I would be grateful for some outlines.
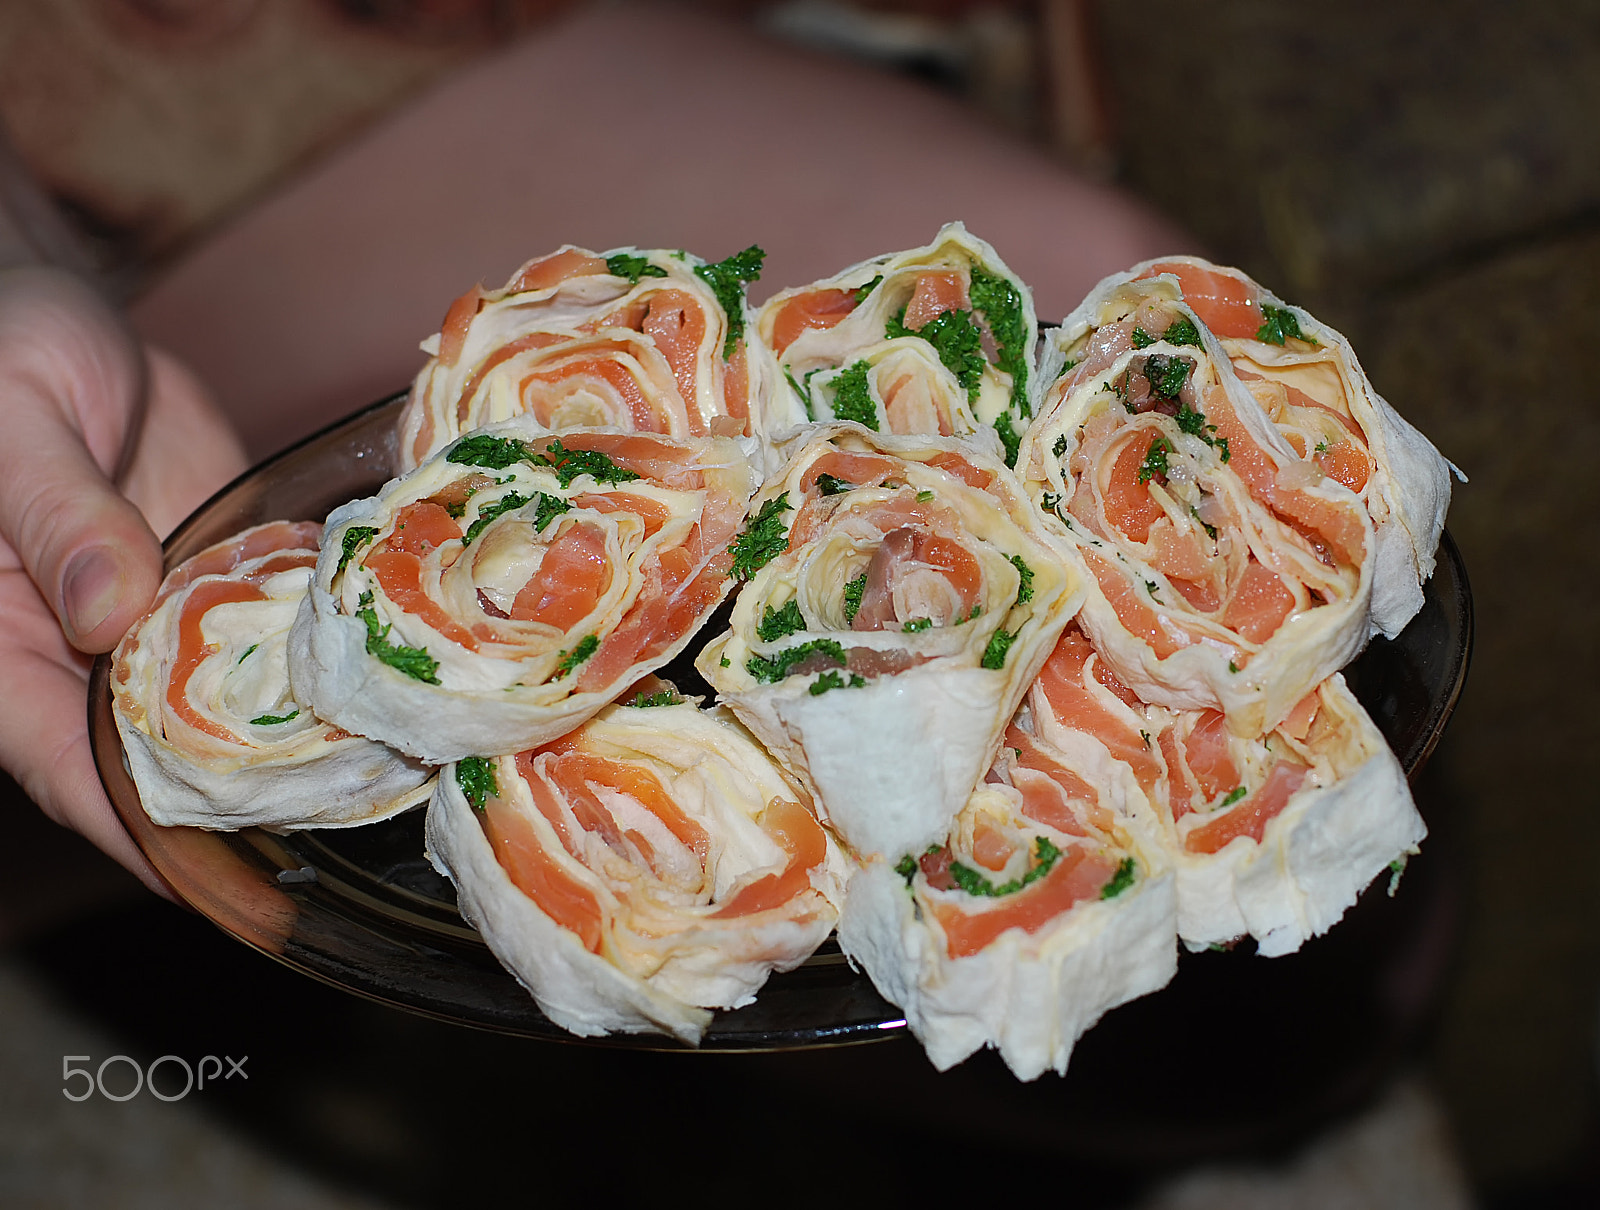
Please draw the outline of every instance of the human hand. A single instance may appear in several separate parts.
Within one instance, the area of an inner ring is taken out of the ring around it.
[[[203,500],[246,466],[238,440],[197,381],[173,357],[141,346],[111,309],[85,285],[57,269],[21,268],[0,271],[0,413],[5,419],[0,455],[0,662],[8,688],[0,698],[0,763],[52,819],[79,832],[163,894],[160,880],[121,826],[100,784],[87,739],[86,699],[89,655],[110,650],[150,604],[163,572],[159,539]]]

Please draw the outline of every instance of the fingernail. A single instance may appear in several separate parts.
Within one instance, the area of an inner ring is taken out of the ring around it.
[[[111,551],[104,547],[96,547],[80,553],[71,560],[63,580],[63,597],[68,623],[80,639],[95,630],[116,608],[122,589],[122,580],[118,563]]]

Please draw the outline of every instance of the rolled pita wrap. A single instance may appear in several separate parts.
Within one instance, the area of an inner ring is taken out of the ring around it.
[[[840,853],[765,752],[726,714],[657,695],[610,707],[555,744],[509,756],[468,759],[445,769],[428,811],[427,847],[434,864],[456,884],[461,911],[554,1023],[582,1037],[618,1032],[664,1032],[695,1044],[712,1018],[709,1010],[747,1004],[771,972],[796,967],[831,933],[848,870]]]
[[[167,574],[150,612],[128,632],[114,653],[111,679],[115,720],[142,805],[156,824],[226,830],[259,825],[277,830],[354,826],[387,818],[426,799],[431,770],[399,753],[320,720],[290,685],[286,650],[288,633],[308,588],[317,557],[320,524],[277,522],[253,527],[192,557]]]
[[[1414,852],[1426,833],[1397,760],[1340,677],[1333,676],[1304,697],[1273,732],[1253,737],[1234,735],[1218,710],[1174,711],[1144,703],[1117,678],[1075,625],[1058,642],[1028,696],[1035,729],[1043,741],[1122,789],[1111,805],[1145,844],[1160,844],[1176,877],[1178,935],[1196,949],[1252,935],[1261,955],[1278,956],[1327,931],[1384,868]]]
[[[1130,777],[1125,766],[1061,753],[1035,732],[1026,705],[1007,729],[1005,744],[984,783],[973,792],[943,843],[900,860],[870,859],[853,875],[839,929],[841,949],[868,973],[883,996],[900,1006],[935,1067],[944,1071],[983,1046],[995,1047],[1018,1078],[1030,1081],[1048,1069],[1064,1074],[1077,1039],[1109,1009],[1164,986],[1177,969],[1175,885],[1163,847],[1146,847],[1126,824]]]
[[[570,430],[555,438],[525,416],[464,437],[377,495],[334,510],[312,589],[291,636],[291,667],[296,689],[323,716],[348,730],[378,738],[433,763],[536,746],[573,729],[637,679],[677,655],[731,587],[729,549],[757,480],[738,442],[726,437],[672,438],[607,430]]]
[[[735,603],[729,631],[704,647],[695,665],[751,731],[812,787],[827,821],[860,853],[898,856],[940,839],[993,757],[1006,721],[1082,596],[1081,577],[1069,569],[995,448],[957,439],[883,436],[837,421],[808,435],[782,477],[767,483],[736,549],[735,574],[751,577]]]
[[[711,434],[761,436],[764,422],[786,428],[805,419],[795,400],[771,400],[776,368],[766,347],[747,339],[753,317],[742,288],[759,273],[762,254],[755,248],[713,265],[682,252],[629,248],[598,254],[569,245],[523,266],[500,291],[474,289],[452,303],[440,332],[422,343],[431,359],[417,376],[400,423],[400,467],[409,471],[465,432],[527,414],[549,432],[574,427],[606,427],[686,438]]]
[[[962,436],[988,425],[1000,436],[1013,462],[1018,436],[1032,416],[1035,396],[1037,324],[1030,290],[985,242],[970,235],[959,222],[945,226],[929,246],[867,260],[823,281],[778,293],[761,308],[757,324],[761,338],[775,353],[786,382],[774,392],[801,401],[809,418],[852,420],[880,433]]]
[[[1117,677],[1146,700],[1178,709],[1221,708],[1239,735],[1259,735],[1284,717],[1308,691],[1350,660],[1366,641],[1375,545],[1371,520],[1356,494],[1299,457],[1244,387],[1218,341],[1179,298],[1176,280],[1169,276],[1123,283],[1096,292],[1049,338],[1045,370],[1056,375],[1024,444],[1020,466],[1034,501],[1063,531],[1091,574],[1082,624]]]
[[[1217,337],[1243,383],[1298,454],[1363,499],[1377,531],[1371,608],[1372,628],[1393,638],[1422,606],[1422,585],[1431,574],[1450,498],[1450,463],[1374,389],[1346,338],[1299,307],[1291,306],[1238,270],[1193,257],[1169,257],[1139,265],[1107,283],[1164,275],[1176,279],[1184,301]]]

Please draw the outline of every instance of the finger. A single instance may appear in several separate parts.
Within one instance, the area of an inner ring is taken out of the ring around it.
[[[6,416],[6,440],[0,444],[0,532],[47,601],[74,647],[91,652],[108,650],[143,611],[160,581],[160,543],[138,511],[110,481],[123,457],[127,433],[138,426],[143,384],[142,360],[126,333],[91,291],[57,275],[9,273],[0,285],[0,403]]]
[[[79,833],[141,879],[151,889],[171,899],[171,893],[122,826],[101,785],[93,759],[83,715],[87,660],[68,648],[48,611],[19,571],[0,573],[0,598],[8,624],[0,652],[8,671],[8,692],[0,697],[0,763],[49,818]]]

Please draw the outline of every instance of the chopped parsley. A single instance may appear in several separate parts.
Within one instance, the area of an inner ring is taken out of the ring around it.
[[[820,473],[816,482],[821,495],[828,496],[845,493],[853,489],[855,485],[827,473]]]
[[[1151,336],[1140,327],[1136,325],[1131,334],[1131,341],[1134,348],[1142,350],[1158,342],[1158,337]]]
[[[1304,335],[1300,329],[1297,316],[1289,309],[1263,304],[1261,308],[1265,321],[1256,334],[1256,339],[1262,342],[1282,346],[1287,338],[1292,338],[1316,345],[1317,343]]]
[[[627,279],[631,284],[636,284],[641,277],[668,277],[667,272],[660,267],[650,263],[646,256],[617,253],[607,257],[605,261],[608,273],[614,276]]]
[[[720,657],[719,661],[720,667],[726,668],[731,666],[731,662],[725,654]]]
[[[1245,797],[1247,791],[1243,784],[1234,788],[1218,805],[1218,809],[1227,808]]]
[[[1015,468],[1020,449],[1021,436],[1015,431],[1009,412],[1000,412],[993,422],[993,428],[1000,439],[1005,450],[1007,467]]]
[[[1007,557],[1017,570],[1020,578],[1019,588],[1014,604],[1018,605],[1025,604],[1033,598],[1033,582],[1035,574],[1031,568],[1020,555],[1012,555]]]
[[[837,670],[830,670],[821,674],[816,681],[812,683],[808,690],[811,695],[818,696],[833,689],[846,688],[857,688],[864,687],[866,683],[863,677],[853,673],[846,682]]]
[[[1176,346],[1191,346],[1200,347],[1202,344],[1199,332],[1193,321],[1188,316],[1181,316],[1169,325],[1162,337],[1166,343]]]
[[[1173,447],[1165,438],[1157,437],[1150,444],[1137,476],[1137,483],[1145,484],[1159,474],[1164,480],[1168,472],[1168,455],[1175,452]]]
[[[905,311],[903,307],[886,325],[886,337],[891,339],[906,336],[918,336],[933,346],[941,362],[950,370],[967,394],[969,402],[976,399],[983,371],[987,364],[982,352],[982,334],[967,310],[953,310],[941,312],[921,328],[913,331],[904,325]]]
[[[765,254],[760,247],[754,245],[720,262],[696,265],[693,272],[711,287],[728,320],[728,329],[722,351],[725,362],[731,358],[743,336],[744,328],[744,286],[759,278]]]
[[[1194,409],[1189,408],[1186,404],[1181,404],[1179,410],[1174,418],[1182,432],[1199,437],[1208,444],[1214,444],[1213,440],[1208,434],[1216,432],[1216,426],[1207,423],[1204,414]]]
[[[641,693],[625,705],[634,708],[648,708],[681,704],[684,700],[681,696],[670,690],[664,690],[648,695]]]
[[[571,504],[562,498],[548,494],[541,493],[534,520],[535,532],[542,532],[552,519],[571,510]]]
[[[639,474],[618,466],[608,455],[596,450],[567,449],[559,438],[552,440],[544,452],[530,456],[527,460],[532,464],[553,468],[561,487],[567,489],[578,476],[587,475],[599,482],[617,484],[640,479]]]
[[[482,810],[488,797],[499,795],[495,765],[491,758],[469,756],[457,761],[455,768],[456,782],[464,797],[473,809]]]
[[[1055,457],[1059,459],[1066,452],[1069,443],[1065,434],[1060,434],[1052,447],[1052,452]]]
[[[256,650],[260,647],[260,643],[255,643],[245,650],[236,663],[240,664]]]
[[[788,537],[782,514],[793,510],[786,491],[765,503],[754,517],[728,547],[734,558],[728,575],[736,579],[747,580],[753,577],[758,570],[784,551],[788,544]]]
[[[1151,354],[1146,358],[1143,371],[1150,384],[1153,393],[1162,398],[1176,398],[1180,392],[1193,368],[1193,363],[1183,357],[1166,354]]]
[[[909,889],[916,872],[918,864],[916,859],[908,854],[901,859],[894,867],[896,873],[902,875]]]
[[[769,658],[754,655],[746,664],[747,671],[760,682],[775,683],[787,677],[792,666],[812,654],[820,652],[832,658],[841,666],[847,665],[848,656],[842,645],[832,639],[816,639],[784,650]]]
[[[919,490],[916,494],[916,498],[917,502],[922,503],[932,502],[935,498],[934,492],[930,490]]]
[[[518,509],[531,502],[533,497],[514,492],[510,492],[497,501],[483,507],[463,536],[463,546],[468,546],[492,521],[508,512]]]
[[[1235,674],[1239,672],[1239,669],[1231,658],[1228,663],[1228,671]]]
[[[597,635],[591,634],[586,636],[569,652],[563,648],[558,654],[557,668],[551,679],[556,680],[562,679],[576,667],[589,658],[598,650],[600,643]]]
[[[980,667],[990,670],[999,670],[1003,668],[1009,649],[1020,632],[1007,632],[1002,628],[995,631],[988,643],[980,661]]]
[[[446,456],[446,461],[453,464],[478,466],[498,470],[503,470],[527,458],[530,452],[527,444],[514,438],[503,438],[487,434],[474,434],[459,441]]]
[[[1046,491],[1042,493],[1041,505],[1046,512],[1058,514],[1058,508],[1063,497],[1059,494]]]
[[[815,417],[809,390],[795,379],[791,371],[786,366],[783,371],[786,379],[792,389],[800,399],[808,420],[814,421]]]
[[[856,422],[874,431],[880,431],[876,404],[872,398],[868,381],[869,365],[865,360],[858,360],[837,375],[833,381],[834,395],[832,409],[836,419]]]
[[[1028,330],[1020,293],[1012,282],[974,266],[971,273],[970,294],[974,310],[983,316],[996,345],[998,368],[1012,377],[1011,406],[1025,420],[1032,415],[1027,396],[1027,353],[1037,334]]]
[[[1100,899],[1114,899],[1134,883],[1136,865],[1133,857],[1126,857],[1119,864],[1117,869],[1111,878],[1102,889]]]
[[[757,627],[758,637],[765,642],[771,642],[807,628],[796,600],[790,599],[779,611],[768,605]]]
[[[1161,603],[1158,594],[1159,585],[1156,581],[1150,580],[1145,580],[1144,585],[1149,596],[1158,603]]]
[[[1074,359],[1066,359],[1056,373],[1056,378],[1058,379],[1074,368],[1079,362]]]
[[[267,726],[276,725],[288,722],[298,717],[300,712],[297,707],[286,714],[279,716],[264,714],[250,720],[250,724]]]
[[[853,623],[856,615],[859,611],[868,576],[864,573],[858,577],[846,583],[843,594],[843,606],[847,623]]]
[[[1326,439],[1322,439],[1315,447],[1315,452],[1319,454],[1327,453],[1329,449],[1329,445]]]
[[[344,531],[341,541],[341,555],[335,574],[342,572],[360,547],[371,541],[379,532],[377,528],[364,526],[351,526]]]
[[[1226,465],[1230,460],[1230,452],[1227,438],[1216,438],[1213,443],[1216,448],[1220,451],[1221,461]]]
[[[932,619],[924,617],[920,617],[907,620],[902,627],[902,632],[914,633],[929,629],[932,625]]]
[[[1196,508],[1191,506],[1191,513],[1195,520],[1200,524],[1207,534],[1212,540],[1216,540],[1218,532],[1216,527],[1204,522],[1200,517]]]
[[[438,661],[430,656],[425,648],[414,648],[391,644],[386,640],[393,624],[380,626],[373,605],[373,594],[369,591],[360,598],[357,616],[365,625],[367,632],[365,650],[381,662],[408,676],[428,684],[440,685],[437,675]]]
[[[882,274],[874,277],[871,281],[860,287],[855,292],[855,302],[857,306],[861,305],[883,280]]]
[[[1036,863],[1021,877],[997,886],[975,870],[961,863],[952,861],[949,867],[950,876],[965,893],[976,896],[999,897],[1015,893],[1047,875],[1061,855],[1061,851],[1048,837],[1038,836],[1035,840]]]

